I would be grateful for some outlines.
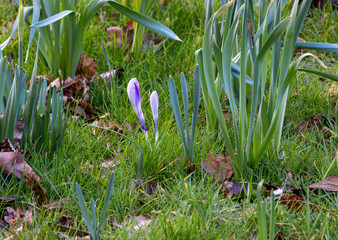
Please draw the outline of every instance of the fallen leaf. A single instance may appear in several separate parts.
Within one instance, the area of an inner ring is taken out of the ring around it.
[[[233,170],[231,160],[229,156],[224,157],[218,153],[217,158],[213,155],[209,154],[206,160],[202,162],[202,168],[206,171],[209,176],[215,176],[216,180],[220,179],[225,180],[230,180],[233,175]]]
[[[77,68],[76,74],[87,76],[90,78],[91,78],[96,74],[96,70],[98,67],[94,60],[91,58],[84,52],[85,53],[81,53],[79,61]]]
[[[32,212],[30,209],[26,208],[23,212],[19,206],[16,211],[14,209],[10,207],[6,207],[8,214],[7,216],[4,216],[4,220],[10,227],[15,228],[19,226],[31,226],[33,222],[32,216]]]
[[[286,237],[284,233],[280,231],[278,232],[277,233],[274,237],[274,240],[282,240],[286,239]]]
[[[293,210],[298,213],[302,211],[304,206],[307,204],[309,204],[309,206],[312,212],[314,212],[314,207],[310,202],[306,203],[308,202],[304,199],[295,194],[282,194],[279,201],[288,207],[288,209]]]
[[[103,128],[107,127],[106,126],[104,118],[100,118],[99,120],[95,120],[92,124],[92,125],[100,127],[100,128],[95,128],[93,129],[93,133],[94,135],[98,134],[102,134],[104,131],[105,130],[101,128]]]
[[[16,195],[9,195],[11,196],[4,197],[0,197],[0,201],[10,201],[15,199],[16,197]]]
[[[123,228],[122,224],[119,223],[113,220],[108,220],[108,223],[109,221],[112,227],[117,227],[122,229]]]
[[[338,190],[338,177],[332,176],[330,176],[318,183],[313,184],[309,186],[309,188],[314,189],[321,189],[326,191],[337,192]]]
[[[12,144],[9,140],[10,139],[5,139],[1,141],[0,144],[0,152],[14,152],[15,150],[14,146]]]
[[[114,46],[116,43],[116,47],[120,48],[124,45],[126,49],[130,49],[133,43],[134,33],[134,22],[132,21],[126,21],[126,26],[121,29],[122,28],[116,27],[110,27],[106,29],[106,31],[108,35],[108,39],[107,46]],[[162,36],[160,35],[156,35],[150,34],[146,32],[144,35],[141,50],[144,51],[149,48],[149,47],[158,45],[162,40]]]
[[[132,180],[131,183],[131,189],[135,189],[135,190],[140,192],[140,196],[142,199],[146,199],[147,198],[154,193],[157,187],[157,184],[152,180],[144,177],[136,180]]]
[[[99,17],[101,20],[101,28],[103,28],[104,27],[105,19],[107,15],[107,11],[103,11],[101,8],[100,11]]]
[[[14,147],[17,146],[21,145],[20,144],[21,139],[23,135],[24,127],[24,121],[22,120],[17,120],[15,125],[14,132],[13,141]]]
[[[22,120],[17,120],[15,124],[14,131],[13,140],[14,148],[20,145],[20,142],[23,135],[24,127],[24,121]],[[4,117],[4,115],[0,115],[0,122],[2,122]]]
[[[133,222],[133,224],[130,229],[136,231],[141,230],[139,229],[145,230],[147,226],[148,225],[150,224],[152,220],[149,218],[143,217],[145,216],[139,215],[141,216],[134,216],[133,219],[132,224]]]
[[[0,152],[0,170],[3,174],[14,175],[20,179],[24,179],[22,178],[25,177],[25,183],[34,190],[36,190],[40,196],[40,201],[44,201],[47,196],[47,192],[46,191],[40,184],[41,180],[40,179],[33,170],[25,161],[23,155],[19,152]],[[3,148],[1,147],[0,147],[1,150]]]
[[[322,125],[323,125],[323,121],[325,118],[325,116],[318,116],[316,117],[310,117],[304,121],[299,124],[297,128],[297,129],[299,132],[303,131],[312,132],[310,131],[314,128],[321,129]]]
[[[332,84],[329,90],[330,97],[334,97],[333,98],[338,96],[338,84],[336,83],[332,83]]]
[[[80,237],[76,236],[75,239],[76,240],[89,240],[92,238],[90,236]]]
[[[118,70],[110,70],[112,71],[108,71],[100,74],[100,77],[105,80],[108,81],[109,81],[113,80],[117,71]]]
[[[67,200],[68,199],[64,198],[63,199],[56,201],[53,202],[48,204],[43,205],[43,208],[47,209],[45,210],[53,211],[57,209],[59,209],[59,211],[62,211],[62,206],[63,208],[64,204]]]
[[[242,184],[232,182],[228,181],[225,181],[222,186],[222,191],[226,193],[227,193],[227,197],[230,198],[234,197],[236,195],[240,195],[242,193],[243,189]]]
[[[117,165],[121,164],[120,163],[120,162],[121,161],[117,160],[111,158],[107,158],[109,159],[105,160],[105,162],[103,162],[100,166],[103,172],[104,170],[105,174],[108,170],[108,169],[113,168]]]
[[[86,83],[87,79],[81,76],[77,75],[73,78],[68,77],[62,84],[63,98],[64,104],[70,103],[70,110],[85,119],[89,119],[94,117],[94,110],[90,103],[89,88]],[[59,78],[52,81],[48,87],[48,89],[52,87],[56,87],[59,92],[60,90],[60,82]]]

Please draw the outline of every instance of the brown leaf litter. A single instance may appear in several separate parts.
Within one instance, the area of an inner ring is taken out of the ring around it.
[[[234,173],[230,157],[230,156],[223,157],[222,155],[218,154],[216,159],[215,155],[209,154],[207,158],[207,159],[202,162],[202,167],[206,172],[209,176],[214,176],[216,181],[220,179],[223,180],[230,180]]]
[[[11,150],[6,152],[3,151],[7,145],[11,145],[10,140],[6,139],[0,143],[0,148],[3,152],[0,152],[0,171],[1,173],[18,177],[20,179],[24,179],[28,187],[32,187],[33,190],[37,191],[40,197],[39,200],[43,201],[47,198],[47,193],[45,189],[40,185],[41,180],[31,167],[25,162],[23,155],[19,152]]]
[[[318,183],[315,183],[309,186],[310,189],[321,189],[327,191],[334,192],[338,192],[338,177],[332,176],[330,176],[323,180]]]
[[[123,47],[124,45],[126,49],[130,49],[133,43],[134,33],[134,22],[132,21],[126,21],[126,26],[121,29],[120,27],[110,27],[106,29],[106,31],[108,35],[108,40],[107,45],[110,46],[115,46],[119,48]],[[154,35],[146,32],[142,43],[141,50],[144,51],[150,47],[159,44],[162,40],[162,36],[160,35]]]

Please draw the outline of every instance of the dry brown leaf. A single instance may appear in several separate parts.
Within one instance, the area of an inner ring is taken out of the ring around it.
[[[80,237],[76,236],[75,239],[76,240],[89,240],[92,238],[90,236]]]
[[[4,221],[12,228],[20,226],[31,226],[33,222],[32,216],[32,212],[30,209],[26,208],[23,212],[19,206],[16,211],[14,209],[10,207],[6,207],[8,214],[7,216],[4,216]]]
[[[313,212],[315,208],[314,207],[310,202],[308,203],[307,203],[305,199],[302,198],[295,194],[282,194],[280,198],[280,202],[288,207],[288,209],[293,210],[298,213],[301,212],[306,204],[310,204],[310,206],[309,206],[312,212]]]
[[[228,198],[231,198],[242,193],[243,189],[242,184],[232,182],[228,181],[225,181],[222,186],[222,191],[226,193]]]
[[[115,166],[120,164],[120,161],[118,160],[113,159],[115,160],[111,159],[113,158],[108,158],[108,159],[104,161],[106,162],[103,162],[100,166],[103,171],[108,172],[106,171],[110,168],[114,168]]]
[[[312,132],[310,131],[314,128],[321,129],[323,122],[323,121],[325,118],[325,116],[318,116],[316,117],[310,117],[304,121],[299,124],[297,128],[299,132],[303,131]]]
[[[67,200],[68,199],[64,198],[63,199],[56,201],[53,202],[48,204],[43,205],[43,208],[47,209],[45,210],[53,211],[57,209],[59,209],[59,211],[62,211],[62,206],[63,208],[64,204]]]
[[[146,199],[155,192],[157,188],[157,184],[152,180],[150,178],[148,179],[144,177],[142,177],[142,178],[134,180],[131,181],[131,190],[132,190],[136,193],[137,191],[141,193],[140,194],[141,199]]]
[[[14,146],[15,147],[19,146],[23,133],[24,129],[24,121],[22,120],[17,120],[14,128],[13,142]],[[4,117],[4,115],[0,115],[0,122],[2,122]]]
[[[11,196],[4,197],[0,197],[0,201],[10,201],[15,199],[16,195],[9,195]]]
[[[23,176],[25,176],[25,183],[29,186],[27,187],[32,187],[32,189],[37,191],[41,198],[42,199],[39,200],[44,201],[47,196],[47,192],[46,191],[40,184],[41,180],[40,179],[33,170],[25,161],[23,155],[19,152],[0,152],[0,171],[4,174],[10,175],[14,175],[20,179],[23,179]]]
[[[214,175],[216,180],[220,179],[225,180],[230,180],[233,175],[233,170],[231,160],[229,156],[224,157],[218,153],[217,158],[213,155],[209,154],[206,160],[202,162],[202,168],[206,171],[209,176],[213,176]]]
[[[321,189],[326,191],[337,192],[338,192],[338,177],[332,176],[330,176],[318,183],[313,184],[309,186],[309,188],[314,189]]]
[[[338,95],[338,84],[336,83],[332,83],[332,84],[329,90],[330,96],[331,97],[337,97]]]
[[[108,35],[108,41],[107,46],[114,46],[115,42],[117,46],[115,47],[121,48],[124,44],[126,49],[130,49],[132,45],[134,36],[134,22],[132,21],[126,21],[126,26],[121,29],[122,28],[116,27],[110,27],[106,29],[106,31]],[[140,50],[144,51],[151,46],[155,46],[161,42],[162,40],[162,36],[160,35],[155,35],[147,33],[145,33],[142,44],[141,48],[143,48]]]
[[[98,67],[94,60],[88,56],[87,56],[85,52],[83,53],[81,53],[79,61],[77,68],[76,74],[87,76],[90,78],[91,78],[96,74],[96,70]]]
[[[145,230],[147,226],[148,225],[150,224],[152,220],[149,218],[143,217],[145,216],[139,215],[141,216],[133,216],[133,224],[130,229],[136,231],[141,230],[139,229]]]
[[[94,135],[98,134],[102,134],[104,131],[104,129],[100,129],[103,128],[105,128],[106,127],[105,122],[106,121],[102,118],[98,119],[100,120],[96,120],[91,124],[99,127],[101,127],[99,128],[95,128],[93,129],[93,133]]]

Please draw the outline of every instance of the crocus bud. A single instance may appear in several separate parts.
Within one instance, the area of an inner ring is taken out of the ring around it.
[[[155,125],[156,131],[155,142],[156,142],[159,136],[158,131],[158,106],[159,104],[158,95],[156,91],[153,91],[150,97],[150,103],[153,117]]]
[[[134,111],[139,119],[141,126],[144,131],[149,131],[149,129],[145,128],[145,122],[143,113],[141,109],[141,100],[139,88],[139,84],[136,78],[132,78],[129,82],[127,88],[128,95]]]

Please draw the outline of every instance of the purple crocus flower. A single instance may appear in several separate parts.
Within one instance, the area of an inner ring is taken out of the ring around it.
[[[153,91],[150,97],[150,101],[152,113],[156,129],[156,131],[155,142],[156,142],[159,136],[158,131],[158,106],[159,104],[158,95],[156,91]]]
[[[145,122],[143,113],[141,109],[141,98],[139,88],[139,84],[136,78],[132,78],[129,82],[127,88],[128,95],[134,111],[138,117],[142,128],[145,131],[149,131],[149,129],[145,128]]]

